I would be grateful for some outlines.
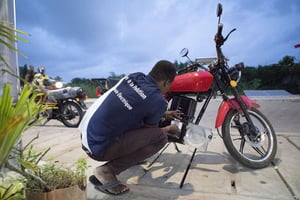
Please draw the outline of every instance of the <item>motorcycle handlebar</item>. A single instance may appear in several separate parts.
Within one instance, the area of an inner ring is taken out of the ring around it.
[[[222,37],[222,34],[223,24],[221,23],[218,24],[217,37]]]
[[[198,67],[201,67],[201,65],[197,63],[195,63],[193,64],[188,66],[183,69],[178,71],[178,74],[181,74],[189,72],[197,71]]]
[[[222,35],[223,25],[224,24],[220,23],[219,22],[217,32],[215,36],[215,42],[218,48],[219,47],[223,45],[225,41],[224,42],[224,37]]]

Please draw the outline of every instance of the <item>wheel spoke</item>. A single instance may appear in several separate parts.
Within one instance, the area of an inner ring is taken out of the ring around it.
[[[241,137],[239,138],[232,139],[233,141],[242,140],[244,139]]]
[[[265,148],[262,148],[262,152],[258,147],[253,147],[254,150],[261,155],[262,158],[265,154],[267,152],[263,149]],[[264,151],[264,152],[263,153],[263,151]]]
[[[239,129],[240,126],[238,125],[232,125],[231,128]]]
[[[263,134],[268,135],[269,131],[268,133],[268,130],[265,128],[264,127]]]

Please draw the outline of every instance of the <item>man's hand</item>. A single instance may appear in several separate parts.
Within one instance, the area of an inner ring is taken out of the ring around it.
[[[165,119],[168,120],[178,119],[181,120],[182,118],[183,112],[182,112],[179,110],[171,110],[173,111],[169,110],[171,111],[166,111],[164,114]]]
[[[179,135],[181,131],[180,130],[175,124],[170,124],[172,125],[169,125],[165,127],[162,128],[163,130],[172,135]]]

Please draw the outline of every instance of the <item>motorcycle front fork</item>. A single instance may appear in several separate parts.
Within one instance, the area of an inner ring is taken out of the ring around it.
[[[259,133],[254,124],[248,112],[249,107],[248,109],[247,107],[243,101],[238,93],[237,89],[236,88],[232,88],[232,91],[237,101],[240,106],[243,116],[246,118],[247,122],[247,124],[245,124],[241,125],[242,133],[240,130],[241,135],[244,137],[245,133],[246,134],[251,138],[255,140],[257,140],[259,137]]]

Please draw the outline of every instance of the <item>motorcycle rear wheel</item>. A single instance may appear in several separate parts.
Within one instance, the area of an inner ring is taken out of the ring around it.
[[[68,127],[78,127],[83,117],[83,111],[80,106],[76,103],[71,101],[65,102],[61,109],[61,120],[64,125]]]
[[[273,160],[276,154],[277,150],[277,141],[275,132],[271,124],[268,120],[258,109],[252,108],[248,112],[253,122],[258,133],[258,137],[256,138],[251,137],[248,130],[249,124],[243,114],[235,110],[230,110],[227,115],[224,121],[222,128],[223,141],[228,151],[235,160],[250,168],[257,169],[263,168],[268,166]]]

